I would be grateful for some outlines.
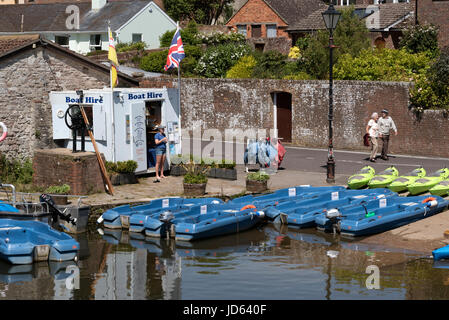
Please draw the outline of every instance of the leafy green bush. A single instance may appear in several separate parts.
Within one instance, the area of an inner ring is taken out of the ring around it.
[[[403,49],[399,50],[384,48],[386,49],[369,49],[363,50],[358,57],[353,57],[348,54],[341,56],[334,68],[334,79],[347,80],[382,81],[412,81],[418,74],[425,74],[430,64],[431,58],[425,53],[412,54]]]
[[[253,172],[248,174],[247,176],[247,180],[256,181],[266,181],[270,179],[270,177],[267,173],[260,171],[256,172]]]
[[[273,79],[282,78],[283,74],[285,71],[285,67],[287,63],[287,56],[282,54],[277,51],[269,51],[262,54],[256,54],[257,63],[253,70],[253,77],[258,78],[268,78]]]
[[[198,31],[196,22],[194,20],[190,20],[186,28],[182,29],[181,30],[180,32],[182,41],[184,46],[187,45],[197,45],[201,43],[201,41],[199,37],[198,36]],[[159,39],[160,41],[160,47],[170,47],[174,35],[176,31],[177,30],[166,31]]]
[[[202,174],[197,174],[187,173],[184,177],[183,182],[189,184],[200,184],[207,183],[208,179],[207,179],[206,175]]]
[[[114,163],[115,162],[106,161],[105,167],[109,173],[134,173],[137,168],[138,165],[136,161],[132,160],[127,160],[129,161],[118,161]]]
[[[246,39],[244,35],[239,33],[234,32],[228,33],[216,32],[210,35],[198,34],[197,33],[197,37],[201,43],[203,43],[207,45],[216,45],[230,43],[241,43],[239,44],[245,43]]]
[[[150,53],[141,58],[140,64],[140,68],[146,71],[160,73],[164,72],[164,66],[165,66],[168,53],[168,49],[163,51],[159,51]]]
[[[338,62],[340,56],[346,54],[354,57],[358,56],[361,51],[370,47],[369,35],[369,31],[366,27],[364,20],[361,20],[354,12],[354,7],[350,6],[349,8],[340,10],[342,14],[334,33],[334,44],[339,47],[333,50],[334,63]],[[312,35],[298,39],[297,44],[301,50],[302,56],[298,61],[298,68],[303,72],[310,75],[315,79],[327,79],[329,75],[329,32],[326,30],[320,30]]]
[[[226,72],[237,63],[238,60],[242,57],[249,54],[251,50],[249,46],[245,44],[236,44],[228,43],[209,47],[204,54],[199,60],[195,70],[198,75],[208,78],[222,78],[226,76]]]
[[[251,78],[253,70],[257,63],[256,59],[251,55],[241,57],[236,64],[228,70],[226,74],[226,78]]]
[[[52,186],[48,187],[45,191],[45,193],[54,194],[65,194],[65,195],[69,194],[69,193],[71,189],[69,185],[68,184],[65,184],[57,186]]]
[[[116,46],[117,53],[118,52],[124,52],[131,51],[135,50],[140,51],[144,50],[146,47],[146,43],[144,42],[136,42],[134,43],[118,43]]]
[[[32,161],[28,159],[23,160],[25,161],[14,160],[10,161],[4,155],[0,155],[0,178],[3,183],[18,184],[30,184],[32,181],[33,170],[32,165]]]
[[[416,107],[418,111],[422,111],[425,109],[436,109],[440,108],[445,109],[449,109],[449,52],[442,52],[440,55],[428,69],[426,74],[419,75],[415,80],[415,85],[410,92],[410,99],[413,105]]]
[[[439,31],[437,27],[433,25],[414,25],[409,27],[404,31],[403,36],[400,42],[400,46],[408,51],[412,53],[429,52],[431,56],[435,57],[438,53],[438,33]]]

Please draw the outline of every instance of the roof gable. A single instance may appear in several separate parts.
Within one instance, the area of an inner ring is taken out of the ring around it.
[[[252,2],[258,1],[262,2],[275,14],[287,25],[294,23],[299,19],[303,18],[307,16],[315,10],[317,10],[323,4],[321,0],[255,0],[249,0],[244,3],[237,12],[228,20],[227,25],[231,24],[233,19],[237,16],[244,12],[247,7],[252,4]]]
[[[9,50],[0,51],[0,60],[10,57],[23,51],[33,49],[37,46],[43,46],[57,51],[62,54],[69,57],[74,60],[76,60],[80,63],[86,64],[104,73],[109,74],[110,70],[107,66],[96,62],[82,55],[58,45],[46,39],[41,38],[39,35],[26,35],[22,36],[0,36],[0,46],[5,43],[9,43]],[[120,72],[118,72],[118,77],[128,83],[137,86],[139,85],[139,81]]]

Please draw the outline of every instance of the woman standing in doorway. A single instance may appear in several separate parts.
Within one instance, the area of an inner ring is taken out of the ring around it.
[[[166,156],[166,144],[168,140],[164,133],[165,126],[160,125],[158,127],[157,125],[158,133],[155,134],[155,138],[156,148],[155,146],[156,152],[156,167],[155,165],[156,173],[156,178],[155,183],[160,182],[161,178],[166,178],[164,175],[164,167]],[[159,172],[159,168],[160,170],[160,175]]]
[[[378,134],[379,126],[377,122],[378,118],[378,113],[374,112],[371,117],[371,118],[368,123],[366,128],[366,132],[367,134],[368,132],[371,143],[371,149],[370,160],[371,162],[375,162],[376,157],[378,149]]]

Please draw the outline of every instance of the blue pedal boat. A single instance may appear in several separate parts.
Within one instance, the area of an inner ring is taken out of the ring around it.
[[[184,208],[173,211],[166,210],[173,215],[170,224],[175,224],[179,221],[190,221],[194,222],[197,217],[206,214],[210,214],[218,211],[229,210],[239,210],[243,208],[242,204],[226,203],[221,204],[215,204],[199,205],[188,208]],[[163,237],[165,234],[167,226],[166,222],[162,221],[161,220],[159,215],[155,215],[147,216],[149,215],[136,214],[131,217],[130,222],[130,230],[140,230],[140,226],[143,223],[145,235],[149,237]]]
[[[227,209],[201,215],[194,218],[188,217],[179,220],[174,224],[175,240],[190,241],[201,239],[214,237],[229,234],[238,233],[254,227],[263,220],[263,212],[259,211],[255,208],[247,208],[249,209],[239,210]]]
[[[433,251],[432,250],[433,259],[437,261],[444,259],[449,259],[449,245],[442,247],[437,249]]]
[[[39,261],[63,261],[74,260],[79,250],[79,243],[67,234],[52,229],[48,224],[38,221],[28,221],[8,219],[0,219],[0,258],[12,264],[28,264]]]
[[[187,199],[178,205],[168,206],[161,210],[151,211],[144,211],[131,215],[129,219],[129,231],[133,233],[141,233],[145,231],[145,225],[148,220],[154,219],[158,219],[160,214],[164,212],[178,213],[181,215],[185,214],[195,208],[198,209],[205,207],[212,206],[212,207],[224,205],[223,201],[217,198],[204,198],[200,199]]]
[[[297,201],[288,201],[280,204],[274,207],[266,208],[266,215],[278,222],[297,228],[307,228],[315,226],[315,220],[316,216],[323,213],[328,209],[336,208],[346,206],[353,206],[372,200],[395,195],[397,194],[388,189],[383,188],[379,188],[375,189],[353,190],[344,190],[321,194],[311,199],[304,199]]]
[[[120,206],[106,211],[97,221],[99,223],[103,222],[104,227],[112,229],[123,228],[127,229],[130,225],[130,217],[135,214],[138,213],[146,215],[156,214],[165,210],[173,210],[181,208],[185,208],[196,205],[211,203],[223,203],[222,199],[214,198],[203,198],[187,199],[179,197],[174,197],[172,198],[162,198],[153,200],[148,203],[136,206],[126,205]],[[143,224],[141,230],[135,232],[139,232],[143,231]]]
[[[316,197],[321,194],[334,192],[343,190],[347,189],[343,186],[316,187],[306,186],[296,186],[298,187],[287,188],[281,189],[269,194],[257,196],[250,195],[237,198],[229,202],[231,203],[238,204],[252,204],[258,207],[262,207],[276,205],[283,202],[287,201],[291,201],[298,200],[308,197]],[[267,218],[271,218],[268,215]]]
[[[408,200],[407,202],[401,201],[396,201],[391,198],[386,200],[393,203],[384,207],[374,209],[370,211],[362,206],[349,209],[347,210],[353,210],[352,214],[345,215],[343,210],[339,213],[342,217],[339,223],[338,229],[342,235],[353,236],[364,236],[383,232],[392,229],[420,220],[438,213],[447,208],[449,201],[437,196],[430,197],[426,196],[416,196],[412,197],[402,197]]]

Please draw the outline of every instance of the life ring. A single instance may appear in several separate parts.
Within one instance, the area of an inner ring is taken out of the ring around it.
[[[239,210],[242,211],[249,209],[255,209],[256,207],[254,205],[250,204],[251,205],[246,205]]]
[[[3,131],[3,133],[1,137],[0,138],[0,142],[4,140],[6,138],[7,134],[7,129],[6,125],[2,122],[0,122],[0,125]]]
[[[437,199],[433,197],[429,197],[425,199],[422,201],[423,204],[429,202],[436,200],[437,200]]]

